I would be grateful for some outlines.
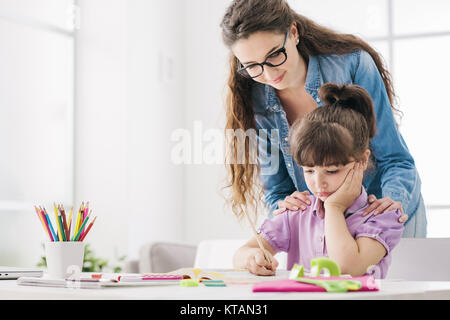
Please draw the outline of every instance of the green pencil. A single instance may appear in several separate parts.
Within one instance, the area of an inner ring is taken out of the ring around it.
[[[80,227],[78,232],[74,239],[74,241],[78,241],[78,239],[80,236],[86,224],[89,219],[91,213],[89,213],[86,217],[86,219],[85,219]]]

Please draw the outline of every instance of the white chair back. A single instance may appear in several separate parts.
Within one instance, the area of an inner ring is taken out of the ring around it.
[[[392,251],[392,261],[386,279],[400,279],[414,281],[424,280],[433,281],[450,281],[450,238],[402,238],[399,243]]]
[[[196,254],[194,265],[195,268],[214,269],[232,269],[233,265],[232,260],[234,255],[238,248],[245,244],[250,239],[218,239],[214,240],[205,240],[199,243]],[[286,269],[287,255],[283,251],[275,256],[279,263],[278,269]]]

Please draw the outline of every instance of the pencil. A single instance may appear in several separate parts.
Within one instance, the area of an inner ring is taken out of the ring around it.
[[[70,240],[69,236],[69,232],[66,218],[65,211],[63,205],[60,205],[60,209],[62,218],[63,226],[65,234],[65,238],[68,242]]]
[[[43,215],[35,205],[34,207],[37,214],[40,219],[43,226],[51,241],[54,241],[47,224],[45,219],[45,221],[44,222],[45,217]]]
[[[78,232],[80,224],[81,216],[82,211],[84,207],[84,203],[83,201],[78,211],[76,222],[74,236],[73,240],[75,237],[75,236]]]
[[[45,208],[45,206],[41,211],[45,217],[47,221],[49,227],[51,231],[54,241],[58,241],[58,239],[57,235],[56,235],[52,225],[51,221]]]
[[[84,219],[87,215],[89,210],[89,201],[87,201],[84,214]]]
[[[72,205],[69,213],[68,221],[68,225],[69,235],[68,239],[70,240],[71,235],[72,223],[72,221],[73,207]]]
[[[41,221],[41,222],[45,229],[44,219],[43,221],[43,219],[39,212],[38,208],[35,206],[34,207],[36,212],[38,216]]]
[[[92,209],[89,208],[89,201],[87,201],[86,206],[86,216],[89,212],[89,214],[92,213]],[[83,235],[85,231],[86,230],[83,230]]]
[[[61,212],[58,211],[58,220],[60,228],[60,230],[62,237],[62,241],[66,241],[66,239],[64,227],[62,219]]]
[[[82,235],[79,240],[79,241],[83,241],[86,236],[92,227],[97,217],[98,216],[94,217],[93,221],[90,223],[86,230]]]
[[[272,260],[269,257],[259,237],[259,235],[256,230],[253,223],[251,221],[248,212],[244,212],[244,213],[247,218],[248,222],[257,241],[258,245],[262,251],[266,260],[267,261],[271,264],[272,264]]]
[[[46,226],[46,228],[52,242],[54,241],[54,238],[50,230],[47,219],[45,216],[44,212],[42,210],[40,213],[43,219]]]
[[[80,236],[82,232],[82,230],[86,224],[89,219],[90,215],[91,214],[88,214],[81,225],[78,232],[75,237],[74,240],[74,241],[78,241],[78,239]]]
[[[54,207],[56,223],[57,229],[59,240],[59,241],[63,241],[62,231],[61,230],[60,217],[58,215],[58,211],[56,206],[54,202]]]
[[[89,209],[87,206],[84,210],[83,218],[84,220],[87,216],[89,211]],[[82,234],[84,232],[84,228],[82,228]],[[87,204],[88,206],[88,203]]]

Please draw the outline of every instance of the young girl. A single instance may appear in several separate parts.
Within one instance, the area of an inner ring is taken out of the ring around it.
[[[385,278],[391,259],[390,252],[400,240],[404,226],[398,222],[401,213],[398,208],[380,215],[371,214],[367,216],[361,215],[369,205],[367,192],[362,184],[364,170],[371,169],[370,156],[370,141],[376,133],[376,120],[374,112],[373,102],[366,90],[356,85],[339,85],[328,83],[320,87],[319,94],[324,105],[294,122],[289,136],[290,152],[297,163],[303,168],[305,180],[308,188],[314,194],[307,196],[311,204],[304,210],[290,211],[265,221],[260,228],[261,241],[268,252],[271,263],[265,259],[255,237],[239,249],[234,256],[234,267],[245,268],[257,275],[273,275],[278,263],[272,256],[281,250],[288,253],[288,270],[297,262],[308,270],[312,257],[327,256],[337,262],[343,274],[359,275],[370,274],[377,278]]]

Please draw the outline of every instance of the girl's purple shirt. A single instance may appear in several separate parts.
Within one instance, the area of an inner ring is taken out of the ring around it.
[[[271,219],[266,219],[260,227],[260,235],[278,252],[282,251],[288,254],[287,268],[291,269],[294,264],[301,264],[309,272],[311,258],[328,256],[326,248],[323,205],[321,200],[310,194],[311,205],[304,210],[293,211],[287,210]],[[348,229],[353,238],[365,237],[372,238],[380,242],[386,249],[387,253],[378,264],[367,271],[366,275],[371,275],[376,278],[385,278],[392,258],[392,250],[399,242],[405,226],[397,221],[401,215],[399,210],[390,211],[376,216],[372,214],[361,216],[369,204],[366,190],[362,186],[362,192],[356,200],[345,212],[346,221]]]

